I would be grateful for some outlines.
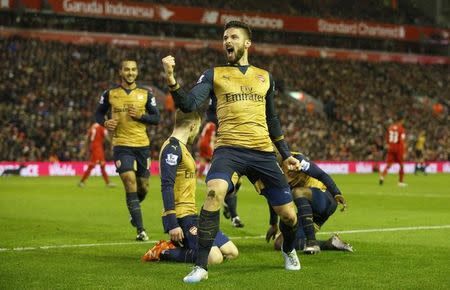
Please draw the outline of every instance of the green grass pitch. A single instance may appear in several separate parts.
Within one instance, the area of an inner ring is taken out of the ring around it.
[[[108,289],[182,289],[186,288],[229,289],[450,289],[450,177],[447,173],[427,176],[406,175],[407,188],[397,188],[397,176],[389,175],[384,186],[378,186],[377,175],[334,175],[335,180],[345,195],[349,206],[346,212],[337,211],[324,226],[317,238],[326,240],[332,232],[342,232],[341,237],[355,247],[355,253],[323,252],[315,256],[299,255],[303,268],[299,271],[289,272],[284,270],[282,256],[262,239],[268,227],[268,212],[264,199],[256,194],[250,184],[245,180],[238,201],[238,211],[245,226],[242,230],[233,228],[228,220],[221,218],[221,229],[233,239],[241,253],[238,259],[210,267],[209,279],[199,285],[183,285],[182,278],[191,270],[191,265],[171,263],[142,263],[139,258],[154,244],[134,242],[135,232],[130,225],[122,187],[106,188],[99,177],[90,177],[85,188],[77,188],[78,177],[52,177],[30,178],[10,177],[0,178],[0,289],[76,289],[85,288]],[[152,241],[167,238],[162,229],[160,214],[162,210],[159,177],[151,177],[149,195],[142,205],[145,225]],[[205,186],[200,184],[197,191],[199,206],[204,196]],[[120,180],[114,177],[114,182],[120,185]]]

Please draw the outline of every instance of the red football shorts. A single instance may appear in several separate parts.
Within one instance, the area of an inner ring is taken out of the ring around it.
[[[403,159],[404,154],[403,150],[388,150],[387,155],[386,162],[389,163],[403,163],[404,159],[404,157]]]
[[[213,148],[209,144],[207,145],[200,145],[199,149],[199,153],[200,157],[201,157],[207,160],[211,160],[213,152]]]
[[[98,163],[105,162],[105,158],[104,151],[102,148],[93,148],[91,151],[91,162],[96,163]]]

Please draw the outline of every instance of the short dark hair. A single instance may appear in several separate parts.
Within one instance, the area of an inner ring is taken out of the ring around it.
[[[135,64],[138,64],[136,58],[132,57],[127,57],[125,58],[124,58],[120,61],[119,66],[119,70],[121,70],[123,66],[123,63],[129,61],[133,61],[137,63]]]
[[[233,20],[228,22],[227,22],[224,27],[224,31],[230,28],[239,28],[244,30],[250,40],[252,39],[252,32],[250,26],[246,23],[241,21]]]
[[[180,109],[177,109],[175,115],[175,128],[184,127],[188,126],[189,125],[193,122],[199,120],[197,121],[201,121],[201,118],[198,112],[196,111],[191,112],[187,113],[183,113]]]

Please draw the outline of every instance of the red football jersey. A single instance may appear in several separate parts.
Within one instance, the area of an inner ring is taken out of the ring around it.
[[[97,123],[94,123],[90,128],[88,132],[88,135],[90,143],[91,150],[96,149],[103,149],[103,146],[105,137],[108,133],[107,134],[107,129]]]
[[[387,143],[389,150],[404,150],[405,130],[403,126],[403,125],[399,123],[396,123],[389,126],[386,138]]]
[[[201,134],[199,138],[198,145],[201,146],[212,146],[212,140],[214,139],[216,132],[216,125],[212,122],[208,122],[204,127]]]

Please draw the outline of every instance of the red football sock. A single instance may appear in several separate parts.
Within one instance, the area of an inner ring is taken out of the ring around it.
[[[83,182],[89,177],[92,170],[95,166],[96,165],[90,164],[87,169],[84,173],[82,178],[81,181],[82,182]]]

